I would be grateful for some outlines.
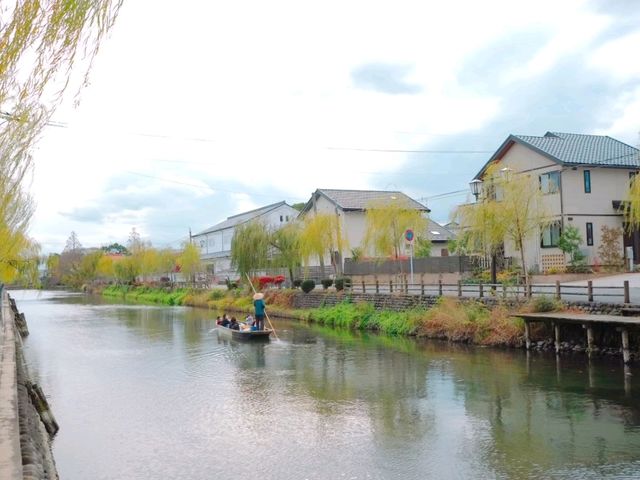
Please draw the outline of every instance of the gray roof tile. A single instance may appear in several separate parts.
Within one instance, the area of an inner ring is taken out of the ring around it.
[[[640,168],[640,150],[607,136],[576,134],[557,132],[548,132],[543,136],[514,135],[514,137],[561,162],[567,164],[580,164]]]
[[[401,192],[397,191],[352,190],[320,189],[317,190],[329,198],[344,210],[365,210],[372,201],[384,200],[393,197],[402,198],[406,199],[411,207],[424,211],[430,211],[427,207]]]

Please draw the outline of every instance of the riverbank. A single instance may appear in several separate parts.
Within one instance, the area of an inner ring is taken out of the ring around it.
[[[510,309],[505,305],[488,306],[482,303],[470,301],[461,303],[451,298],[442,298],[429,308],[418,306],[409,306],[403,310],[378,308],[372,303],[355,299],[346,294],[335,305],[324,305],[314,308],[295,308],[300,296],[304,294],[298,290],[282,290],[266,290],[265,297],[269,313],[274,316],[311,322],[332,327],[376,331],[387,334],[423,337],[488,346],[521,347],[524,341],[524,326],[521,320],[509,317]],[[133,301],[140,301],[171,305],[180,305],[204,308],[224,312],[253,313],[252,296],[239,290],[188,291],[184,290],[174,291],[148,287],[110,286],[102,291],[102,295]],[[536,306],[527,304],[520,308],[532,312]],[[550,306],[546,304],[545,309],[556,308],[552,301]]]

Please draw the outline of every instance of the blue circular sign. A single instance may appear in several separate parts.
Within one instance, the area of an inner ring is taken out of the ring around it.
[[[412,229],[407,229],[404,234],[406,241],[411,242],[413,241],[414,237],[414,233]]]

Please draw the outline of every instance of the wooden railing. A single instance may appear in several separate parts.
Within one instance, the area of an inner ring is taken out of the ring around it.
[[[625,280],[623,286],[594,286],[591,280],[585,285],[564,285],[557,281],[555,284],[516,285],[472,283],[464,283],[460,281],[454,284],[440,282],[433,284],[402,282],[394,282],[390,280],[386,282],[367,283],[363,281],[353,283],[347,290],[358,293],[399,293],[421,295],[468,297],[476,298],[491,297],[514,298],[529,298],[537,296],[549,296],[557,299],[574,300],[585,299],[589,302],[593,302],[596,297],[600,301],[616,300],[625,303],[630,303],[630,293],[629,282]]]

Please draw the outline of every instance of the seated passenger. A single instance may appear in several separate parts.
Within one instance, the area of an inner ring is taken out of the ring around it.
[[[221,325],[222,321],[221,317],[219,315],[216,319],[216,325]]]
[[[230,323],[230,320],[228,319],[226,314],[224,314],[220,325],[224,327],[228,327]]]
[[[239,324],[236,319],[235,317],[232,317],[228,327],[229,328],[233,330],[239,330],[240,328]]]

